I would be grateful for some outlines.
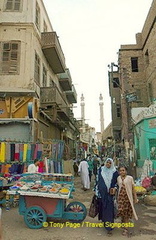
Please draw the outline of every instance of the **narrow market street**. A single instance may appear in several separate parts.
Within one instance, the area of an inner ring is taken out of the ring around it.
[[[69,239],[74,240],[91,240],[95,239],[100,240],[104,239],[108,239],[111,237],[107,237],[105,230],[101,227],[96,227],[95,224],[90,223],[99,223],[97,217],[94,219],[87,216],[82,225],[82,223],[75,228],[74,229],[74,225],[70,225],[62,221],[56,221],[56,223],[64,223],[64,228],[56,227],[51,227],[49,223],[48,227],[37,230],[30,229],[25,225],[23,217],[19,215],[18,211],[18,207],[14,208],[12,207],[9,212],[4,209],[3,210],[2,223],[3,221],[3,232],[4,240],[30,240],[28,239],[37,240],[65,240]],[[144,238],[144,240],[156,240],[155,218],[156,220],[156,207],[147,206],[140,202],[136,207],[139,219],[137,222],[134,222],[135,226],[132,230],[131,239],[140,240]],[[93,181],[91,185],[91,190],[84,192],[81,188],[81,184],[80,177],[75,177],[75,187],[74,198],[69,201],[78,201],[82,202],[86,206],[88,211],[93,193],[92,189],[93,187]],[[121,235],[121,229],[115,228],[113,232],[112,240],[117,239],[124,239],[127,238]],[[120,220],[117,219],[116,222]]]

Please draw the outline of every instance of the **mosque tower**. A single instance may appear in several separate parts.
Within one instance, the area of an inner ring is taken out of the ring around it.
[[[99,99],[100,113],[100,119],[101,133],[103,133],[104,129],[104,115],[103,108],[104,104],[103,101],[103,97],[101,93]]]
[[[81,113],[82,127],[84,133],[85,130],[85,106],[84,97],[82,93],[81,96],[81,105],[80,103],[81,107]]]

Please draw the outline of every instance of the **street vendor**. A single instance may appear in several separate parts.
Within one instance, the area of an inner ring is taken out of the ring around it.
[[[35,158],[34,163],[30,164],[28,167],[28,173],[38,173],[39,160],[37,158],[36,160]]]

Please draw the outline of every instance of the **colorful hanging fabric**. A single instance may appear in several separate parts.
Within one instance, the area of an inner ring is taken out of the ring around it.
[[[23,162],[25,162],[27,157],[27,154],[28,144],[24,144],[23,157]]]
[[[10,143],[6,143],[6,151],[5,156],[6,162],[10,161],[11,160],[10,147],[11,149]]]
[[[28,144],[27,152],[27,156],[26,160],[29,161],[31,160],[31,144]]]
[[[8,174],[10,172],[11,164],[7,164],[5,165],[4,174]]]
[[[14,161],[15,151],[15,144],[11,143],[10,153],[11,157],[11,161]]]
[[[35,159],[34,158],[35,147],[36,145],[35,144],[31,144],[31,160]]]
[[[5,156],[6,146],[4,142],[3,141],[0,145],[0,162],[4,163],[5,161]]]
[[[43,145],[41,144],[36,144],[38,145],[37,150],[37,157],[35,158],[40,159],[41,159],[42,155]]]
[[[19,144],[19,159],[22,163],[23,159],[23,154],[24,148],[24,144]]]
[[[37,158],[38,145],[39,144],[35,144],[35,148],[34,153],[33,160]]]
[[[20,145],[19,144],[15,144],[15,154],[14,159],[19,161],[19,147]]]

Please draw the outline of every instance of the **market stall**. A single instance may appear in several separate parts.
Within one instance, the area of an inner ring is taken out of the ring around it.
[[[67,199],[73,198],[72,193],[75,189],[74,190],[73,176],[68,174],[24,174],[15,185],[10,188],[7,192],[8,196],[19,195],[19,213],[24,216],[24,220],[26,224],[29,228],[37,229],[42,227],[44,222],[46,222],[48,217],[55,219],[63,219],[72,221],[77,222],[82,221],[85,219],[87,212],[86,207],[80,202],[71,202],[67,204]]]

